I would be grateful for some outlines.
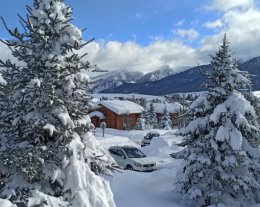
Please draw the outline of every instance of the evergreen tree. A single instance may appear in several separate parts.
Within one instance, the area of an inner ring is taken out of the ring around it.
[[[147,109],[147,102],[145,98],[141,98],[140,101],[140,105],[145,109]]]
[[[142,98],[140,104],[144,109],[142,112],[142,116],[144,120],[144,125],[143,125],[145,130],[147,130],[149,128],[147,120],[149,119],[149,114],[147,106],[147,102],[145,98]]]
[[[157,115],[156,115],[153,103],[151,101],[149,109],[147,112],[147,114],[146,119],[148,128],[153,129],[158,128],[158,124]]]
[[[146,113],[144,109],[137,120],[135,129],[138,130],[146,130],[147,128],[146,122],[147,122],[145,118],[145,113]]]
[[[255,106],[255,109],[257,117],[258,124],[260,127],[260,98],[259,97],[255,97],[257,98]]]
[[[159,127],[161,129],[171,130],[173,125],[170,115],[167,110],[166,105],[163,112],[163,114],[160,118]]]
[[[0,61],[0,65],[6,69],[1,72],[7,84],[0,86],[6,90],[0,102],[1,111],[0,120],[1,145],[0,150],[0,198],[7,199],[18,206],[25,207],[25,206],[36,207],[42,206],[63,207],[114,207],[113,197],[107,181],[96,174],[102,173],[110,174],[114,160],[100,146],[93,136],[89,129],[90,121],[88,114],[89,107],[88,78],[86,71],[89,67],[89,63],[82,60],[84,56],[80,56],[74,51],[78,51],[89,42],[83,42],[81,31],[70,23],[72,19],[72,9],[64,4],[62,0],[34,0],[33,7],[27,7],[28,15],[26,19],[20,18],[25,30],[22,34],[16,29],[8,30],[15,40],[6,41],[2,40],[12,51],[12,55],[19,60],[19,65],[14,64],[10,61]]]
[[[247,93],[245,93],[245,96],[246,98],[251,104],[254,108],[256,113],[258,125],[260,126],[260,98],[256,96],[250,91]]]
[[[259,129],[255,121],[256,115],[253,107],[240,91],[240,89],[249,87],[250,82],[246,73],[239,71],[231,56],[228,39],[224,36],[223,42],[215,56],[213,56],[211,61],[212,71],[206,74],[208,81],[205,85],[208,92],[202,95],[194,101],[190,108],[189,114],[195,118],[189,123],[187,127],[180,129],[179,133],[184,136],[184,140],[180,145],[184,147],[181,151],[172,154],[172,157],[179,159],[184,159],[185,163],[178,181],[179,189],[185,200],[189,200],[193,206],[204,206],[221,203],[227,204],[227,206],[250,206],[254,203],[260,201],[260,192],[259,177],[260,173],[259,158]]]

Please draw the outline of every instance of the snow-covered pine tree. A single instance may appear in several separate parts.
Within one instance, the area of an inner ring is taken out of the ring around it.
[[[162,129],[171,130],[173,125],[170,115],[168,112],[167,107],[166,109],[166,105],[165,107],[162,115],[160,118],[159,124],[159,128]]]
[[[257,98],[255,108],[256,113],[257,117],[258,124],[260,127],[260,97],[255,97]]]
[[[231,56],[228,39],[224,36],[223,43],[216,54],[211,60],[212,72],[206,74],[208,81],[205,85],[208,92],[202,95],[194,101],[190,108],[189,114],[195,118],[189,123],[187,127],[180,129],[179,133],[184,136],[184,140],[180,145],[184,147],[181,151],[172,154],[172,157],[179,159],[184,159],[184,166],[180,171],[177,182],[184,199],[190,201],[192,206],[205,206],[213,204],[223,203],[229,206],[251,206],[252,203],[260,202],[260,188],[259,144],[260,142],[259,129],[255,121],[256,115],[253,106],[244,97],[240,90],[249,86],[250,82],[246,73],[239,71]]]
[[[144,120],[142,122],[144,121],[144,124],[143,125],[145,130],[149,128],[148,126],[148,122],[147,121],[149,117],[149,114],[147,106],[147,102],[145,98],[143,98],[140,100],[140,104],[144,109],[141,114],[141,115]]]
[[[140,100],[140,104],[143,108],[147,109],[147,102],[145,98],[141,98]]]
[[[147,128],[146,124],[145,113],[146,113],[144,109],[140,115],[137,120],[135,129],[138,130],[146,130]]]
[[[147,127],[151,129],[154,129],[158,128],[158,124],[157,115],[156,115],[153,103],[151,102],[149,106],[149,108],[147,112],[147,114],[145,118],[146,118]]]
[[[245,96],[246,98],[251,104],[254,108],[256,113],[258,125],[260,126],[260,98],[254,95],[251,91],[250,89],[250,91],[245,93]]]
[[[86,72],[90,63],[83,61],[83,56],[79,56],[76,52],[83,48],[88,42],[83,41],[81,31],[70,23],[72,19],[72,9],[64,4],[63,0],[34,0],[33,7],[27,7],[28,15],[26,19],[20,18],[25,30],[22,34],[17,29],[11,30],[7,28],[14,40],[1,40],[12,50],[12,55],[20,61],[17,65],[8,61],[0,61],[1,67],[7,68],[1,73],[6,82],[5,88],[8,89],[1,100],[0,125],[1,140],[0,151],[0,198],[7,199],[18,206],[25,207],[37,207],[41,206],[64,207],[115,207],[113,197],[108,182],[96,174],[102,173],[109,174],[112,168],[113,160],[99,144],[89,130],[90,120],[88,114],[89,107],[88,78]]]

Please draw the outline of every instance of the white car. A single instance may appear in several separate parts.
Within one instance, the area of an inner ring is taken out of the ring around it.
[[[160,133],[156,132],[148,132],[150,133],[146,134],[141,142],[141,147],[143,147],[149,145],[150,145],[151,141],[154,137],[159,137],[160,135]]]
[[[124,147],[110,147],[109,150],[110,153],[119,166],[125,169],[131,170],[142,171],[152,171],[156,169],[156,163],[153,159],[148,157],[141,151],[137,148],[135,147],[126,146],[122,146]]]

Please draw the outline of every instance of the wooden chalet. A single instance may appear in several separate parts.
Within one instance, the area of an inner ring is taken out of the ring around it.
[[[137,120],[143,110],[143,107],[133,102],[124,100],[105,100],[103,101],[99,101],[90,114],[90,117],[92,122],[95,126],[96,127],[100,127],[101,122],[105,122],[108,128],[111,128],[123,130],[127,130],[134,129],[136,125]]]

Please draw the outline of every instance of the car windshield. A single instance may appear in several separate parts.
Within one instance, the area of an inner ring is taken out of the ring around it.
[[[145,139],[150,140],[155,137],[159,137],[159,134],[149,134],[147,135],[146,135]]]
[[[136,148],[125,148],[124,150],[129,158],[142,158],[146,157],[146,155],[138,149]]]

